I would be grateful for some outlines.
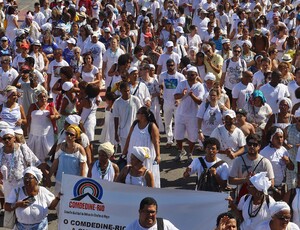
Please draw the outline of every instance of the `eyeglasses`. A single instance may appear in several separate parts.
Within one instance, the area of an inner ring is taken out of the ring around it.
[[[75,134],[68,132],[66,132],[66,135],[69,136],[74,137],[75,135]]]
[[[260,144],[257,143],[249,142],[247,144],[249,147],[254,146],[252,147],[256,147]]]
[[[234,50],[233,52],[237,53],[241,53],[241,50]]]
[[[2,139],[3,141],[7,141],[8,140],[9,141],[13,138],[10,136],[8,137],[3,137]]]
[[[276,218],[282,221],[290,221],[291,219],[291,217],[289,216],[279,216],[275,215]]]
[[[35,177],[24,177],[25,182],[26,181],[29,181],[35,179]]]

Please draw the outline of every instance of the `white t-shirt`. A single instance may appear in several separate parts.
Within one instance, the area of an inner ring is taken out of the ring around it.
[[[274,184],[277,186],[281,185],[283,181],[285,175],[286,165],[284,161],[282,159],[283,156],[288,156],[289,158],[289,154],[285,147],[283,147],[283,146],[278,149],[273,148],[269,145],[260,151],[260,153],[261,155],[270,160],[270,161],[272,165],[275,178],[274,179]]]
[[[240,82],[234,86],[232,90],[232,98],[237,99],[237,107],[235,108],[239,109],[243,108],[245,104],[249,99],[254,90],[254,87],[252,83],[247,83],[249,84],[245,85],[241,82]]]
[[[232,90],[235,85],[240,82],[242,76],[242,72],[247,70],[246,63],[244,60],[240,59],[239,60],[235,62],[230,59],[228,67],[227,66],[227,60],[225,60],[222,67],[222,71],[223,73],[226,72],[224,84],[224,87],[230,90]],[[244,62],[244,64],[241,63]]]
[[[192,91],[195,96],[200,99],[203,100],[204,95],[205,91],[202,83],[197,82],[190,87],[186,79],[183,81],[179,82],[175,91],[174,95],[176,94],[180,94],[184,91],[183,90],[187,89],[187,93],[186,94],[181,100],[176,111],[176,115],[177,114],[190,117],[196,117],[197,112],[199,107],[193,100],[189,95],[189,91],[190,93]]]
[[[108,77],[108,72],[112,66],[114,64],[118,62],[118,59],[120,55],[124,54],[124,51],[122,49],[118,48],[116,52],[112,52],[112,50],[110,48],[106,50],[103,55],[103,62],[107,62],[105,72],[103,77],[106,77],[105,82],[106,87],[108,84],[109,86],[109,80],[112,80]]]
[[[25,58],[22,57],[21,54],[19,54],[13,59],[12,66],[12,67],[16,69],[18,71],[22,70],[21,69],[21,67],[25,62]]]
[[[126,230],[156,230],[158,229],[157,224],[156,224],[149,228],[145,228],[143,227],[139,224],[139,220],[136,220],[130,224],[126,226]],[[163,219],[164,229],[165,230],[177,230],[179,229],[175,227],[169,220]]]
[[[88,72],[85,72],[82,70],[83,66],[80,66],[78,70],[78,71],[81,75],[83,81],[90,82],[96,81],[95,80],[95,75],[99,73],[99,69],[95,66],[93,64],[93,67],[92,71]]]
[[[255,73],[254,73],[252,82],[256,89],[259,86],[263,85],[264,83],[265,85],[265,78],[264,73],[260,70],[258,71]]]
[[[69,66],[69,64],[64,60],[60,61],[62,62],[56,62],[58,61],[54,60],[50,62],[48,69],[47,74],[50,74],[51,76],[50,86],[51,90],[52,88],[57,81],[58,80],[60,79],[60,68],[64,66]]]
[[[197,113],[197,117],[203,119],[201,127],[204,136],[210,136],[212,132],[218,125],[222,123],[222,113],[218,105],[212,108],[209,102],[204,102],[202,103],[201,103],[200,107]]]
[[[290,93],[290,98],[292,102],[292,105],[296,105],[295,104],[300,102],[300,99],[297,99],[295,95],[295,90],[300,87],[296,82],[295,80],[290,82],[289,82],[288,86],[288,90]]]
[[[129,83],[130,88],[130,92],[132,96],[133,95],[139,98],[139,99],[143,106],[147,101],[151,101],[151,97],[148,89],[145,83],[141,82],[138,82],[134,87],[130,84]]]
[[[106,50],[105,46],[102,42],[98,41],[97,43],[94,43],[91,41],[87,43],[84,48],[84,52],[82,53],[85,53],[89,51],[92,53],[93,61],[93,65],[100,69],[102,68],[103,60],[102,62],[103,57],[103,53],[104,54]]]
[[[273,113],[278,113],[279,108],[278,107],[277,102],[278,104],[278,99],[285,97],[289,97],[290,95],[288,91],[288,87],[280,82],[275,88],[268,83],[264,85],[259,89],[263,92],[263,93],[266,99],[266,101],[269,105],[271,108]]]
[[[18,77],[19,73],[13,68],[9,68],[9,70],[5,72],[0,66],[0,77],[1,75],[0,82],[0,91],[4,91],[8,85],[12,85],[12,82]],[[1,94],[0,97],[2,96]]]
[[[187,42],[189,47],[193,47],[192,46],[199,48],[202,43],[202,41],[199,35],[197,34],[195,34],[192,38],[189,34],[187,37]]]
[[[173,54],[169,54],[165,53],[161,54],[157,62],[157,65],[161,65],[162,67],[161,73],[162,72],[167,71],[167,66],[166,64],[167,60],[172,59],[174,60],[176,66],[175,67],[177,71],[177,66],[180,62],[180,58],[178,54],[174,52],[171,53]]]
[[[178,84],[185,79],[184,75],[176,71],[174,75],[169,75],[166,70],[165,72],[162,72],[159,77],[159,85],[163,85],[163,98],[165,102],[170,104],[174,104],[175,100],[174,97],[174,93]]]
[[[246,144],[246,139],[242,131],[242,130],[237,127],[236,127],[232,133],[231,133],[226,129],[224,125],[223,125],[214,129],[212,133],[211,132],[211,137],[214,137],[218,139],[220,143],[220,150],[223,150],[230,149],[235,152],[241,147],[245,146]],[[233,162],[233,160],[228,157],[224,154],[218,154],[218,157],[228,163],[228,164],[231,169]]]

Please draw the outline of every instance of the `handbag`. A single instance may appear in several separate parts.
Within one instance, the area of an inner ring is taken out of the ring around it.
[[[13,229],[15,225],[16,221],[16,217],[15,210],[13,211],[5,211],[4,215],[3,226],[3,227],[11,229]],[[16,194],[16,201],[18,200],[19,196],[20,188],[17,189],[19,190],[14,189],[14,190]]]

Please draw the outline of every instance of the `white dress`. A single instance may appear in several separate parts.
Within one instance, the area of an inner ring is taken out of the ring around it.
[[[114,119],[114,117],[112,111],[113,110],[107,110],[106,108],[105,113],[105,118],[104,125],[102,129],[100,139],[100,143],[107,142],[107,141],[110,142],[115,145],[116,144],[115,137]]]
[[[35,154],[37,156],[39,160],[44,161],[54,143],[54,132],[53,127],[51,121],[47,116],[50,115],[50,111],[45,109],[45,110],[38,109],[31,112],[31,124],[30,129],[29,138],[27,143],[29,147]]]
[[[9,39],[11,41],[13,41],[15,39],[16,35],[15,33],[17,28],[14,23],[14,21],[15,17],[18,22],[18,15],[13,14],[11,15],[7,15],[7,26],[5,34]]]
[[[154,179],[155,187],[160,187],[160,174],[158,165],[154,163],[156,155],[155,149],[152,141],[151,140],[151,136],[148,129],[149,123],[144,129],[140,129],[137,124],[136,124],[131,135],[128,149],[127,160],[128,164],[130,164],[130,157],[132,152],[133,146],[146,147],[150,148],[150,160],[147,160],[146,163],[144,162],[145,167],[150,170],[153,174]],[[154,165],[156,166],[154,169]]]
[[[101,170],[99,164],[99,160],[97,160],[93,165],[91,173],[91,178],[97,180],[105,180],[113,182],[114,180],[115,175],[115,171],[111,161],[109,159],[109,163],[105,172],[100,172]]]
[[[93,99],[89,99],[91,103],[91,107],[89,108],[83,108],[81,115],[81,120],[83,124],[85,131],[89,139],[89,141],[94,141],[96,122],[96,113],[97,109],[96,98],[91,98]]]

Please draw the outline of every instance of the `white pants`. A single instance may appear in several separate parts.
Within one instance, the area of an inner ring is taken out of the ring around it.
[[[164,112],[164,117],[165,127],[167,138],[167,143],[173,143],[173,137],[172,122],[173,114],[175,117],[175,113],[176,107],[174,103],[172,103],[165,101],[163,106]]]

